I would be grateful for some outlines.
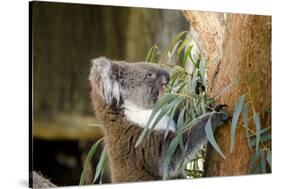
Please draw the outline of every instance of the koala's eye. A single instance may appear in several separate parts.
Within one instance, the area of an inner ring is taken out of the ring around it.
[[[153,73],[149,72],[148,71],[147,76],[148,78],[152,78],[153,77]]]

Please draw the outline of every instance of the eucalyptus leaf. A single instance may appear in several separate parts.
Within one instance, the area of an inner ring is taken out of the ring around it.
[[[166,58],[170,56],[169,53],[174,47],[177,42],[178,44],[178,40],[179,42],[183,36],[186,35],[187,31],[182,31],[173,38],[172,41],[164,51],[160,59],[160,61],[161,63],[166,62],[167,59]]]
[[[206,107],[208,106],[206,106],[204,98],[201,98],[200,101],[200,105],[202,113],[205,114],[206,112]]]
[[[146,126],[145,128],[136,142],[135,147],[134,145],[135,149],[138,145],[139,147],[139,145],[144,139],[148,134],[149,130],[148,126],[147,128]]]
[[[196,113],[192,105],[190,108],[190,111],[189,111],[191,114],[191,120],[195,120],[196,118]]]
[[[174,102],[173,105],[171,112],[171,114],[169,116],[170,119],[173,120],[175,114],[178,108],[179,104],[181,104],[185,99],[182,97],[174,97],[176,98],[172,101]],[[164,137],[166,140],[166,136],[167,137],[170,125],[169,123],[166,128]]]
[[[183,153],[184,153],[185,149],[184,150],[183,139],[182,135],[183,135],[182,129],[184,125],[184,121],[185,121],[184,119],[186,110],[186,106],[185,108],[182,108],[184,109],[180,112],[177,125],[177,134],[178,142]]]
[[[177,55],[179,65],[184,68],[186,63],[186,60],[184,63],[184,57],[182,61],[181,60],[181,55],[184,49],[184,47],[185,49],[188,43],[189,43],[191,38],[190,39],[191,35],[190,37],[184,39],[184,40],[178,48]]]
[[[171,111],[170,115],[169,116],[169,120],[167,125],[166,126],[164,137],[164,139],[166,139],[169,133],[169,129],[171,125],[170,122],[175,121],[173,119],[175,114],[177,110],[177,107],[174,107]]]
[[[259,161],[261,169],[261,173],[266,173],[266,161],[264,151],[265,150],[261,150],[261,156],[260,154],[261,159],[260,157],[260,163]]]
[[[198,69],[199,69],[201,61],[201,54],[199,54],[199,56],[196,61],[195,67]]]
[[[258,150],[251,159],[249,164],[249,168],[248,172],[249,174],[254,172],[254,169],[257,161],[260,157],[260,150]]]
[[[185,64],[184,63],[184,68],[185,68],[187,63],[189,51],[191,51],[192,47],[193,46],[189,46],[185,49],[183,57],[183,61]]]
[[[199,65],[199,69],[202,81],[204,86],[207,86],[207,83],[205,79],[203,79],[207,77],[206,76],[205,64],[201,61]]]
[[[272,160],[271,151],[268,151],[266,159],[268,163],[269,164],[271,169],[272,169]]]
[[[93,127],[101,127],[103,125],[101,124],[95,123],[92,123],[88,124],[88,126]]]
[[[183,41],[180,41],[176,42],[176,43],[171,51],[168,52],[170,52],[168,58],[169,56],[169,60],[171,60],[175,53],[178,47],[181,43]]]
[[[247,141],[250,151],[252,151],[252,149],[250,143],[249,127],[248,126],[248,108],[246,104],[244,104],[242,110],[242,115],[245,127],[245,130]]]
[[[210,116],[214,113],[213,112],[210,112],[203,114],[193,119],[191,119],[193,120],[187,123],[189,124],[185,124],[183,128],[183,132],[187,131],[189,129],[193,126],[199,121],[205,117]]]
[[[163,164],[163,179],[166,180],[168,176],[168,173],[169,165],[171,161],[173,155],[178,145],[178,141],[177,138],[174,138],[170,144],[165,154]]]
[[[173,48],[178,41],[180,41],[181,38],[185,35],[186,35],[187,31],[183,31],[181,32],[175,36],[172,40],[172,41],[169,45],[166,51],[169,51],[169,49]]]
[[[101,171],[100,175],[100,179],[99,184],[102,184],[102,180],[104,172],[104,167]]]
[[[148,122],[148,126],[147,126],[149,129],[149,131],[153,130],[160,120],[166,115],[170,112],[171,112],[171,109],[169,109],[173,107],[169,104],[169,106],[167,106],[159,110],[160,111],[156,113],[154,117],[151,121],[152,122]]]
[[[160,111],[156,113],[152,120],[147,123],[147,127],[149,127],[152,131],[154,128],[158,123],[164,116],[169,114],[169,112],[172,112],[173,108],[174,108],[184,101],[184,98],[182,97],[175,97],[171,102],[159,110]]]
[[[166,93],[159,98],[154,106],[152,113],[150,116],[148,123],[149,122],[153,119],[154,116],[160,109],[162,107],[166,104],[170,103],[175,97],[175,95],[167,93]]]
[[[193,45],[192,45],[188,47],[187,50],[187,56],[191,61],[194,66],[196,65],[196,63],[193,58],[192,55],[192,51]]]
[[[260,140],[258,141],[262,142],[266,142],[271,140],[271,133],[266,133],[262,135],[260,135]],[[258,140],[255,138],[250,138],[250,146],[253,147],[257,145],[256,141]]]
[[[198,81],[198,77],[194,77],[194,75],[191,81],[191,88],[192,94],[191,92],[192,95],[196,93],[196,89]],[[193,74],[197,75],[198,73],[198,69],[195,69],[193,73]]]
[[[270,132],[271,127],[265,127],[267,128],[262,128],[260,131],[260,135],[262,135],[268,132],[269,130]],[[254,134],[250,134],[249,137],[252,138],[252,137],[256,137],[256,135]]]
[[[253,116],[253,117],[256,129],[256,151],[258,151],[260,139],[260,130],[261,132],[260,120],[259,116],[256,112],[255,110]]]
[[[239,117],[240,114],[243,106],[244,100],[244,96],[240,96],[238,102],[236,103],[232,119],[231,126],[231,130],[230,134],[231,140],[231,146],[230,150],[232,153],[234,144],[235,136],[235,132],[237,125]]]
[[[154,106],[153,110],[150,116],[146,127],[148,127],[150,123],[154,117],[157,112],[159,112],[159,111],[165,104],[169,104],[175,97],[175,95],[167,93],[166,93],[159,98]]]
[[[205,127],[205,131],[207,138],[210,143],[219,154],[225,159],[225,157],[223,153],[219,147],[214,137],[213,132],[212,126],[211,123],[211,115],[207,122]]]
[[[146,57],[145,62],[153,62],[153,59],[154,61],[156,56],[157,58],[157,51],[159,51],[159,49],[157,45],[155,45],[151,47],[148,52]]]
[[[154,120],[155,126],[156,124],[155,120],[156,121],[158,121],[162,118],[159,116],[162,116],[166,114],[167,113],[164,109],[160,110],[165,104],[168,104],[176,97],[172,94],[166,93],[160,97],[157,101],[150,116],[147,124],[140,136],[136,142],[135,147],[137,147],[141,142],[148,134],[151,128],[153,128],[153,125],[150,127],[152,121]],[[157,116],[157,118],[154,117]],[[164,111],[166,112],[163,112]]]
[[[104,165],[106,161],[107,156],[106,153],[106,148],[103,148],[103,150],[100,157],[98,164],[96,168],[95,174],[93,182],[94,184],[95,182],[100,175],[101,177],[101,172],[103,171]]]
[[[88,154],[84,164],[82,173],[80,177],[79,185],[83,185],[85,182],[86,173],[91,160],[92,160],[93,156],[97,149],[99,145],[103,140],[103,138],[102,138],[98,140],[91,148]]]
[[[181,82],[179,86],[177,88],[176,86],[176,91],[177,93],[181,93],[183,89],[187,86],[188,82]]]

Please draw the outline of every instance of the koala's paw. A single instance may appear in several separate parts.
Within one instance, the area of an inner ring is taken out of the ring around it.
[[[219,104],[215,106],[214,109],[217,112],[213,114],[212,119],[213,122],[211,123],[213,124],[215,128],[223,125],[227,123],[230,118],[229,114],[225,111],[222,109],[228,105],[223,104]]]
[[[215,107],[213,109],[218,112],[220,112],[224,107],[228,107],[227,106],[226,104],[219,104],[215,105]]]

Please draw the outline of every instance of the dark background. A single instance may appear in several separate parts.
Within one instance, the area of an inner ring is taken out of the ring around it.
[[[31,39],[30,44],[32,48],[31,64],[33,72],[32,89],[33,103],[32,107],[33,165],[32,169],[39,172],[57,185],[61,186],[78,184],[82,170],[82,166],[90,146],[103,135],[99,127],[91,127],[90,124],[97,123],[94,116],[89,98],[89,90],[88,77],[90,66],[90,60],[96,57],[105,56],[111,59],[124,60],[131,62],[144,61],[149,48],[156,44],[162,49],[167,46],[174,36],[181,31],[189,29],[181,11],[140,8],[136,8],[74,4],[41,2],[33,2],[31,6]],[[89,172],[88,184],[89,183],[99,156],[97,153],[92,163],[94,169]],[[110,182],[109,173],[105,173],[104,182]]]

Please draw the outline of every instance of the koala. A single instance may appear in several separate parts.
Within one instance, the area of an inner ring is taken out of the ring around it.
[[[93,60],[89,78],[91,89],[91,100],[97,118],[103,126],[102,128],[104,133],[106,146],[109,158],[112,183],[124,182],[158,180],[162,180],[164,156],[171,142],[176,136],[176,129],[175,122],[167,117],[163,117],[152,131],[150,136],[145,138],[137,147],[135,145],[137,141],[148,121],[157,100],[163,93],[169,81],[169,73],[157,64],[149,64],[144,62],[130,63],[123,61],[115,61],[102,57]],[[183,139],[187,144],[185,157],[190,160],[207,141],[205,130],[205,125],[210,117],[206,116],[201,119],[190,129],[184,134]],[[178,178],[184,176],[176,172],[176,166],[182,158],[182,150],[178,146],[171,160],[168,171],[168,179]],[[213,129],[224,124],[228,118],[224,113],[215,113],[211,118]],[[167,124],[169,124],[169,134],[165,140],[164,135]],[[215,108],[218,112],[223,106],[220,106]]]

